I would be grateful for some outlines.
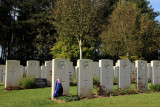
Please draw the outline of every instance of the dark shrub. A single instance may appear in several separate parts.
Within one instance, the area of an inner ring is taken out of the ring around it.
[[[158,84],[154,85],[151,85],[150,87],[151,91],[159,92],[160,90],[160,85]]]
[[[35,78],[27,76],[27,77],[22,79],[22,80],[19,81],[19,86],[25,89],[28,89],[35,88],[35,81],[36,83]]]

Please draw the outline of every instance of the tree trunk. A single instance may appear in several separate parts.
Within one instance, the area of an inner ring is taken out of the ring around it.
[[[80,38],[79,43],[80,55],[80,59],[82,59],[82,42]]]

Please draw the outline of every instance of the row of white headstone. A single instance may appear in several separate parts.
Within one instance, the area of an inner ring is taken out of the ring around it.
[[[75,67],[75,71],[77,79],[77,95],[80,97],[92,97],[93,93],[93,75],[98,75],[100,84],[105,92],[108,90],[113,90],[113,78],[116,71],[114,71],[113,62],[112,60],[106,59],[99,60],[99,62],[94,62],[91,60],[87,59],[77,60],[77,66]],[[128,60],[118,60],[116,64],[118,83],[118,88],[120,88],[129,89],[131,86],[131,74],[132,70],[136,71],[136,81],[137,87],[139,90],[139,88],[143,91],[147,91],[148,89],[148,78],[147,65],[147,61],[143,60],[139,60],[135,61],[135,65]],[[53,59],[52,62],[52,92],[51,97],[53,100],[53,94],[55,90],[56,83],[57,77],[59,78],[62,84],[63,90],[63,95],[69,95],[69,78],[70,64],[68,60],[64,59]],[[150,67],[152,76],[151,80],[153,85],[156,84],[160,84],[160,61],[158,61],[154,60],[156,61],[151,61],[151,65]]]
[[[104,91],[107,90],[112,90],[113,88],[113,78],[114,72],[117,72],[118,84],[118,88],[130,88],[131,80],[131,68],[136,70],[136,76],[137,88],[143,86],[141,90],[146,91],[148,87],[148,78],[147,65],[147,61],[143,60],[136,60],[135,65],[128,60],[118,60],[115,66],[117,70],[114,70],[113,63],[113,61],[108,59],[104,59],[99,61],[100,62],[93,62],[92,60],[86,59],[82,59],[84,60],[78,60],[75,69],[77,80],[77,93],[79,97],[92,97],[93,87],[93,75],[98,75],[100,82],[100,83],[103,87]],[[4,64],[0,69],[1,75],[0,77],[5,74],[5,87],[10,86],[14,86],[18,85],[19,80],[23,78],[23,74],[26,68],[27,75],[32,76],[36,78],[48,78],[49,84],[53,83],[52,84],[52,96],[54,91],[56,83],[57,77],[58,76],[62,84],[64,92],[62,93],[65,95],[69,95],[69,83],[73,78],[74,70],[73,63],[69,61],[66,59],[54,59],[51,61],[46,61],[45,66],[41,66],[41,71],[39,61],[33,61],[35,60],[27,61],[27,66],[25,67],[20,65],[20,61],[16,60],[10,60],[6,61],[6,67]],[[160,61],[151,61],[151,65],[149,69],[151,69],[151,78],[152,84],[160,84]],[[0,79],[1,81],[4,77],[4,76]]]
[[[52,78],[51,76],[52,70],[52,61],[45,61],[45,65],[40,66],[40,62],[35,60],[31,60],[27,61],[27,66],[25,67],[21,65],[20,66],[20,61],[16,60],[8,60],[7,62],[6,60],[6,65],[0,65],[0,83],[5,83],[5,87],[10,86],[17,86],[20,79],[21,80],[23,77],[25,73],[28,76],[34,76],[36,78],[40,78],[47,79],[47,85],[51,86],[51,82]]]

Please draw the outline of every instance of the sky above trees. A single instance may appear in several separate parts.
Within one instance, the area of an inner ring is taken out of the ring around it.
[[[160,0],[147,0],[150,1],[150,6],[151,4],[154,9],[154,11],[159,11],[160,13]],[[157,17],[156,18],[160,23],[160,16],[159,16]]]

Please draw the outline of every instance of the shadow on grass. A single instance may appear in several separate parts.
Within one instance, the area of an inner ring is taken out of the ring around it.
[[[72,95],[68,96],[61,96],[55,99],[57,99],[65,102],[76,101],[80,100],[80,98],[76,95]]]

